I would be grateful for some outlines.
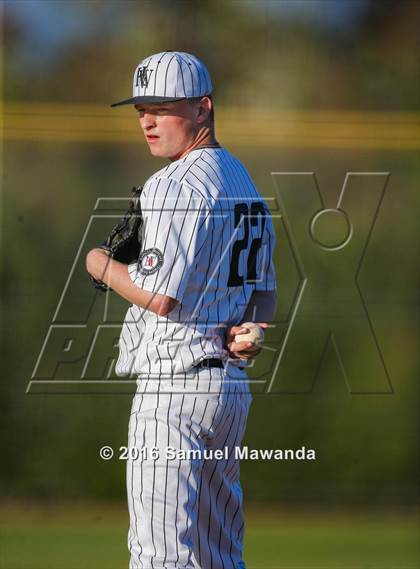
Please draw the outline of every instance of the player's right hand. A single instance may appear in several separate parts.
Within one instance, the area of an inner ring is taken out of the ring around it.
[[[249,332],[248,328],[241,326],[233,326],[227,329],[226,340],[226,346],[228,350],[230,358],[234,359],[247,360],[256,357],[261,351],[262,347],[256,345],[251,342],[235,342],[235,337],[238,335],[244,334]],[[265,329],[269,327],[269,323],[262,323],[258,322],[257,324]]]

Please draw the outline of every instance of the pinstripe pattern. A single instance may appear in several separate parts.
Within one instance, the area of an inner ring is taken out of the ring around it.
[[[241,444],[251,400],[246,370],[228,361],[225,347],[225,327],[240,323],[253,291],[275,289],[275,276],[271,257],[276,240],[267,207],[243,165],[226,150],[220,147],[195,149],[184,158],[170,164],[151,177],[145,184],[141,197],[141,205],[144,218],[144,237],[140,262],[129,266],[129,274],[134,283],[143,289],[175,298],[180,302],[166,318],[132,305],[127,312],[120,338],[120,355],[116,367],[117,373],[137,375],[137,391],[133,401],[129,423],[128,447],[135,448],[157,449],[159,458],[141,455],[127,462],[127,495],[130,520],[128,539],[131,569],[245,569],[242,548],[244,530],[239,465],[234,449]],[[262,238],[256,259],[258,279],[248,279],[248,261],[254,241]],[[168,460],[164,451],[169,448],[201,451],[201,457]],[[226,360],[225,368],[193,369],[200,360],[213,357]],[[257,203],[267,217],[259,215],[238,221],[237,206],[249,212]],[[243,282],[227,286],[233,265]],[[227,449],[228,456],[218,460],[203,452]],[[151,271],[147,260],[149,255],[160,263]],[[185,65],[184,85],[194,76]],[[233,251],[240,243],[240,252],[234,257]]]
[[[127,313],[120,339],[120,353],[116,368],[117,374],[145,374],[159,377],[185,374],[202,359],[212,357],[226,359],[227,355],[224,345],[226,327],[240,322],[247,305],[254,290],[274,290],[275,276],[271,259],[275,240],[273,228],[269,216],[264,225],[263,243],[257,258],[259,281],[228,288],[227,283],[232,257],[232,242],[243,236],[243,227],[234,228],[234,208],[237,203],[251,204],[255,202],[264,203],[249,175],[240,162],[224,149],[207,148],[191,151],[187,158],[174,162],[151,177],[145,185],[141,197],[141,205],[145,223],[144,251],[158,249],[163,254],[163,266],[153,274],[142,274],[136,264],[129,266],[129,273],[135,284],[148,291],[170,296],[180,301],[168,319],[133,305]],[[238,263],[240,275],[247,272],[247,257],[252,239],[260,236],[262,224],[260,219],[255,226],[251,225],[248,248],[241,253]]]
[[[242,492],[239,480],[239,466],[234,454],[234,447],[240,445],[245,429],[247,416],[252,397],[247,387],[245,372],[241,372],[244,381],[229,382],[229,390],[221,389],[227,376],[225,371],[213,368],[199,371],[200,382],[211,383],[215,389],[210,394],[196,394],[180,380],[164,383],[154,380],[145,381],[133,401],[129,424],[128,446],[140,448],[145,445],[159,449],[159,458],[155,460],[145,457],[127,462],[127,483],[130,524],[128,543],[131,555],[130,568],[167,568],[237,569],[245,567],[242,557],[242,535],[243,531]],[[204,451],[229,448],[228,457],[221,460],[198,458],[194,460],[167,459],[165,454],[168,447],[185,450],[200,449],[204,458]]]
[[[204,64],[194,56],[188,53],[167,51],[156,54],[143,60],[136,68],[133,79],[133,97],[162,96],[192,98],[212,93],[212,86],[210,76]],[[143,81],[139,78],[142,74]]]

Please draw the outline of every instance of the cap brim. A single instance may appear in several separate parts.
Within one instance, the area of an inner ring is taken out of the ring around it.
[[[186,99],[186,97],[175,98],[167,97],[145,96],[138,96],[114,103],[109,106],[114,107],[125,105],[132,105],[144,103],[145,104],[157,104],[170,102],[174,102]]]

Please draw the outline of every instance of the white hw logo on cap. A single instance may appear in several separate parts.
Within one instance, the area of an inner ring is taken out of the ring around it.
[[[137,71],[136,86],[138,87],[139,83],[139,81],[142,88],[146,87],[147,88],[149,83],[150,77],[153,70],[154,69],[149,69],[145,66],[140,66]]]

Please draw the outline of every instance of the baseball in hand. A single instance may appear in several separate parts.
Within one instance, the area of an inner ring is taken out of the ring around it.
[[[264,338],[264,333],[263,328],[252,322],[242,323],[240,327],[249,329],[249,333],[239,334],[235,336],[235,342],[251,342],[255,345],[262,345]]]

